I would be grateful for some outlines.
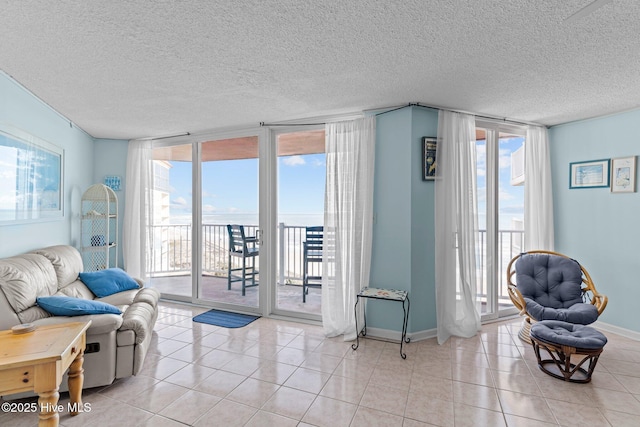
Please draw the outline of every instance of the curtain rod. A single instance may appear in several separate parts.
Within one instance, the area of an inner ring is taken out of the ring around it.
[[[416,106],[426,108],[435,109],[452,112],[472,115],[477,118],[484,119],[492,120],[506,123],[510,123],[520,125],[529,125],[540,126],[547,127],[539,123],[522,121],[518,120],[509,119],[505,117],[492,116],[488,115],[472,113],[470,112],[437,106],[418,103],[413,105]]]
[[[185,132],[185,133],[161,137],[153,138],[151,139],[157,140],[173,138],[178,137],[186,136],[190,136],[192,134],[189,132]]]
[[[389,109],[375,114],[373,115],[377,116],[410,107],[418,107],[452,112],[472,115],[477,118],[497,121],[506,123],[510,123],[520,125],[526,125],[545,126],[540,124],[532,122],[527,122],[509,119],[505,117],[501,117],[478,114],[468,112],[460,110],[456,110],[448,108],[420,103],[407,103],[406,105],[390,107],[377,108],[376,110],[379,110],[389,108]],[[260,122],[260,127],[291,126],[310,126],[325,125],[325,122],[311,123],[270,123]]]
[[[326,122],[312,123],[270,123],[260,122],[259,125],[261,127],[267,127],[288,126],[313,126],[324,125],[328,124]]]
[[[419,103],[409,103],[409,104],[378,113],[375,115],[379,115],[409,107],[417,107],[440,110],[452,112],[472,115],[476,118],[492,120],[506,123],[510,123],[520,125],[527,125],[544,126],[537,123],[520,121],[516,120],[508,119],[505,117],[501,117],[478,114],[468,112],[460,110],[458,110],[431,105]]]
[[[173,138],[181,137],[185,136],[189,136],[192,134],[189,132],[184,132],[184,133],[172,135],[157,137],[151,137],[137,138],[133,140],[136,141],[140,141],[159,140]]]
[[[289,126],[313,126],[326,125],[328,122],[306,123],[271,123],[259,122],[260,127],[266,127]],[[375,113],[376,116],[411,106],[418,106],[418,104],[409,104],[389,110],[379,113]]]

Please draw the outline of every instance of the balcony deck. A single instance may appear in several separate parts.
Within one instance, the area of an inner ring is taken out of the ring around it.
[[[232,283],[232,290],[227,290],[227,277],[204,275],[201,278],[201,299],[218,302],[242,305],[252,307],[258,307],[258,295],[259,287],[246,288],[246,295],[242,297],[241,286],[239,282]],[[302,289],[301,285],[278,284],[277,289],[277,309],[321,315],[321,289],[310,289],[305,303],[302,302]],[[151,278],[150,284],[164,294],[171,294],[190,298],[192,293],[192,279],[190,275],[169,275]]]

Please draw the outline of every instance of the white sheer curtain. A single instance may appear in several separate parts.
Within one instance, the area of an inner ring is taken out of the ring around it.
[[[322,312],[324,331],[327,336],[344,335],[345,341],[356,339],[354,311],[356,296],[360,289],[369,285],[372,243],[374,163],[375,155],[375,117],[368,117],[351,121],[326,124],[326,191],[325,196],[323,274],[322,289]]]
[[[152,246],[153,234],[149,229],[153,216],[153,195],[154,177],[152,152],[153,142],[149,140],[142,141],[130,140],[128,148],[126,175],[126,188],[124,212],[122,242],[124,266],[129,274],[147,281],[147,258],[148,252]]]
[[[435,241],[437,332],[438,343],[443,344],[450,336],[473,337],[481,327],[479,311],[476,306],[476,253],[478,234],[476,176],[475,118],[469,115],[446,111],[439,111],[437,163],[435,190],[435,226],[436,230]]]
[[[539,126],[529,126],[526,133],[525,148],[525,211],[524,216],[525,238],[525,250],[554,250],[554,232],[552,186],[548,134],[547,128]]]

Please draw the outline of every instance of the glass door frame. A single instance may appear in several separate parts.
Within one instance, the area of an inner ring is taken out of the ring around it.
[[[275,168],[267,166],[270,155],[270,141],[268,129],[260,127],[231,129],[181,136],[162,141],[154,142],[154,148],[191,144],[192,150],[192,204],[191,269],[192,287],[191,296],[187,297],[173,294],[165,294],[173,300],[238,312],[257,314],[266,316],[270,313],[269,300],[268,296],[275,273],[270,265],[275,263],[273,252],[270,248],[273,244],[269,225],[273,220],[269,214],[272,202],[269,197],[272,186],[269,181],[269,176]],[[258,307],[253,307],[204,299],[200,297],[202,269],[202,245],[203,241],[202,230],[202,142],[245,137],[258,136],[258,193],[259,243],[262,248],[258,261],[258,271],[260,271],[260,286],[258,286]]]
[[[266,171],[263,152],[268,143],[268,134],[265,129],[259,127],[216,131],[192,136],[194,162],[193,173],[193,194],[198,196],[192,197],[194,229],[202,230],[202,144],[210,141],[257,136],[258,140],[258,199],[258,215],[259,221],[257,233],[261,250],[258,258],[257,267],[260,273],[258,291],[258,306],[254,307],[205,299],[200,297],[202,270],[202,252],[203,234],[200,230],[192,239],[192,253],[198,255],[192,258],[192,273],[193,277],[192,294],[192,303],[230,311],[265,315],[269,314],[267,303],[268,288],[270,287],[270,270],[269,266],[271,255],[268,249],[268,238],[265,234],[267,219],[263,213],[269,210],[264,206],[268,204],[268,194],[267,184],[263,176]]]
[[[161,147],[191,144],[192,148],[192,254],[192,288],[191,297],[167,294],[171,299],[214,308],[268,316],[272,315],[316,322],[321,320],[321,315],[310,314],[277,308],[277,276],[278,232],[277,228],[278,212],[278,152],[277,137],[282,134],[311,130],[324,129],[324,125],[302,127],[293,125],[275,128],[261,127],[231,129],[181,136],[158,142],[154,147]],[[200,278],[202,274],[202,181],[202,142],[245,137],[258,136],[258,206],[260,255],[258,259],[258,267],[260,274],[258,290],[259,299],[257,307],[252,307],[203,299],[199,295],[201,284]]]
[[[157,141],[153,141],[152,149],[172,147],[184,145],[191,145],[192,181],[192,190],[193,192],[194,161],[196,157],[195,156],[193,145],[191,141],[187,141],[180,137]],[[192,255],[191,268],[191,278],[192,288],[191,297],[189,296],[171,293],[162,292],[162,296],[165,296],[172,301],[189,303],[193,303],[194,276],[194,261]],[[193,254],[194,225],[191,226],[191,242],[192,246],[191,249]],[[193,205],[192,207],[192,222],[193,220]],[[153,278],[150,283],[153,285]]]
[[[476,128],[484,129],[486,133],[486,185],[487,189],[486,200],[486,243],[487,247],[486,254],[487,308],[487,313],[480,316],[483,322],[496,320],[502,317],[517,314],[517,309],[513,307],[500,309],[498,289],[501,281],[500,277],[505,276],[507,272],[499,271],[499,250],[498,246],[499,220],[499,146],[500,132],[519,135],[526,137],[526,130],[524,126],[511,125],[491,120],[476,119]]]
[[[278,251],[277,242],[278,232],[277,228],[278,222],[278,193],[279,189],[278,174],[278,136],[289,133],[294,133],[303,131],[324,130],[325,128],[324,124],[317,125],[291,126],[284,126],[270,129],[268,153],[265,152],[264,159],[266,163],[265,172],[265,183],[269,182],[268,194],[270,194],[269,200],[270,204],[264,208],[269,209],[268,218],[269,221],[265,230],[269,231],[269,245],[268,249],[271,256],[269,283],[271,284],[270,289],[268,307],[270,313],[292,319],[302,319],[310,321],[319,322],[323,319],[321,315],[312,314],[290,310],[279,309],[277,302],[278,295],[277,280],[277,255]]]

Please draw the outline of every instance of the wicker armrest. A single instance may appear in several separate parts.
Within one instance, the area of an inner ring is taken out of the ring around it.
[[[596,306],[599,316],[603,312],[607,305],[608,301],[608,297],[599,293],[594,293],[592,304]]]
[[[522,294],[515,285],[509,283],[508,288],[509,297],[514,305],[519,311],[521,315],[527,315],[526,308],[526,303]]]

